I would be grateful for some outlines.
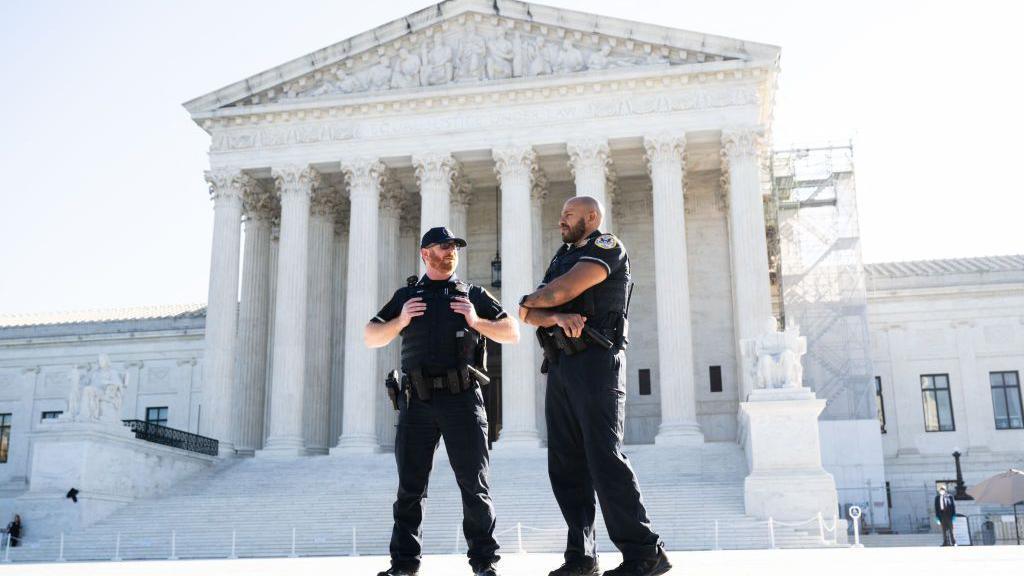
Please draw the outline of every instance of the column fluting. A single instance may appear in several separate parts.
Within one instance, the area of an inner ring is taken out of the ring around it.
[[[655,440],[655,444],[698,444],[703,442],[703,435],[696,420],[696,408],[685,219],[684,194],[684,156],[685,138],[677,135],[645,137],[644,144],[652,185],[654,225],[655,286],[657,308],[658,378],[661,407],[661,423]]]
[[[329,426],[331,364],[332,282],[333,274],[334,220],[337,203],[337,193],[333,188],[325,186],[314,191],[311,201],[309,252],[307,323],[306,376],[303,415],[303,432],[307,452],[311,454],[326,454],[330,445]]]

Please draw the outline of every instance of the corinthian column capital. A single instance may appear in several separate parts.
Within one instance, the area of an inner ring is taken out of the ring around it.
[[[495,161],[495,171],[500,183],[509,176],[529,177],[531,184],[536,176],[538,169],[536,158],[536,153],[531,146],[523,145],[496,149],[492,150],[492,155]]]
[[[394,215],[400,214],[406,197],[406,193],[399,180],[389,175],[384,180],[380,192],[380,209],[382,213]]]
[[[607,140],[592,138],[590,139],[583,139],[567,143],[567,149],[569,156],[569,168],[574,178],[581,173],[588,173],[597,172],[606,176],[611,164],[611,159]]]
[[[282,197],[289,196],[304,196],[311,199],[314,192],[321,184],[322,180],[320,173],[308,165],[285,165],[271,169],[277,190]]]
[[[340,198],[338,192],[333,186],[328,185],[325,185],[315,188],[311,196],[311,214],[317,216],[333,216],[336,212],[338,208]]]
[[[247,189],[242,199],[244,211],[247,219],[272,221],[280,216],[280,200],[274,193],[262,184],[257,183]]]
[[[427,153],[421,155],[413,156],[413,162],[417,182],[421,189],[424,187],[424,182],[443,182],[449,189],[453,184],[461,167],[452,155],[447,153]]]
[[[386,165],[377,158],[354,158],[341,161],[341,168],[349,184],[350,198],[356,198],[364,194],[377,194],[379,189],[383,184],[388,173]]]
[[[468,208],[473,196],[473,187],[472,183],[460,170],[453,182],[450,201],[453,206],[460,208]]]
[[[684,135],[672,134],[663,134],[644,137],[644,145],[646,156],[646,160],[648,171],[652,170],[654,166],[667,162],[678,162],[682,163],[686,143]]]
[[[547,198],[548,192],[549,182],[544,172],[540,170],[538,170],[532,183],[531,190],[531,200],[543,202]]]
[[[721,139],[722,145],[722,157],[726,161],[742,158],[756,159],[760,155],[764,141],[762,128],[746,127],[723,130]]]
[[[244,196],[250,193],[251,189],[257,186],[256,180],[240,170],[232,168],[217,168],[205,172],[204,176],[209,185],[210,198],[216,203],[223,201],[236,202],[241,203]]]

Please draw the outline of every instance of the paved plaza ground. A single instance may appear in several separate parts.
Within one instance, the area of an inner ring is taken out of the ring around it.
[[[1024,568],[1024,546],[942,548],[936,547],[895,548],[770,550],[688,552],[669,552],[675,567],[669,574],[676,576],[733,576],[785,574],[791,576],[899,575],[960,576],[978,575],[991,576],[1012,575],[1019,576]],[[386,558],[377,556],[218,560],[26,564],[0,565],[0,575],[36,576],[41,575],[67,576],[130,575],[135,576],[196,575],[255,576],[302,575],[372,576],[388,563]],[[560,554],[507,554],[500,563],[503,576],[543,576],[561,562]],[[437,555],[424,558],[420,575],[425,576],[468,576],[470,572],[463,556]],[[615,567],[621,558],[617,554],[601,554],[602,566],[607,569]]]

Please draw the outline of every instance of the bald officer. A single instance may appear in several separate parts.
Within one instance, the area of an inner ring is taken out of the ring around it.
[[[537,327],[547,368],[546,417],[548,432],[548,469],[552,488],[568,527],[565,563],[548,576],[587,576],[599,574],[594,528],[596,491],[610,539],[623,554],[623,563],[615,569],[605,572],[605,576],[653,576],[667,573],[671,568],[658,535],[653,531],[642,500],[636,476],[622,448],[624,423],[625,381],[626,310],[630,271],[625,247],[616,236],[599,231],[604,209],[594,197],[572,197],[564,205],[559,223],[563,245],[554,256],[538,290],[522,298],[519,312],[520,320]]]

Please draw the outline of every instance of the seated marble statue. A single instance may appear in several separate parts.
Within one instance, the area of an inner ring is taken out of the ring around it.
[[[84,374],[77,368],[72,369],[70,376],[70,390],[68,398],[68,410],[60,419],[67,421],[96,421],[120,425],[123,396],[126,386],[124,376],[111,366],[109,358],[106,354],[100,354],[96,368],[91,368]]]
[[[803,372],[801,358],[807,351],[806,338],[799,335],[799,327],[789,326],[783,331],[777,330],[777,323],[774,317],[768,317],[765,322],[762,334],[757,338],[744,341],[745,355],[753,363],[754,387],[758,389],[801,388]]]

